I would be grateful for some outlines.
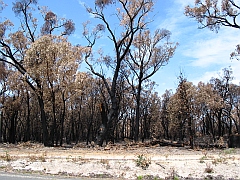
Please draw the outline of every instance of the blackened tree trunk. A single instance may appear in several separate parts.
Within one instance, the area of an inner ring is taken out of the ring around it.
[[[57,125],[56,118],[56,107],[55,103],[56,105],[55,100],[55,92],[52,90],[51,94],[52,98],[51,96],[52,102],[51,100],[52,106],[52,111],[53,117],[52,115],[53,121],[53,123],[51,128],[50,137],[52,145],[54,145],[55,142],[54,142],[56,139],[56,129]]]
[[[93,130],[92,132],[93,126],[92,128],[93,124],[93,119],[94,115],[93,117],[94,110],[93,106],[94,106],[93,100],[91,103],[91,106],[89,106],[90,111],[90,115],[88,120],[87,123],[87,140],[86,144],[88,145],[89,141],[90,141],[90,137],[91,133],[91,131],[93,135]]]
[[[15,144],[14,143],[16,142],[16,120],[18,116],[18,111],[16,110],[14,110],[11,116],[10,121],[9,137],[9,143]]]
[[[91,118],[89,124],[88,122],[87,130],[87,134],[86,139],[87,137],[86,141],[87,146],[88,145],[90,141],[90,137],[92,128],[92,120]]]
[[[218,124],[218,137],[219,139],[222,135],[222,109],[220,109],[217,114]]]
[[[60,140],[60,146],[62,146],[63,142],[64,127],[64,122],[66,110],[66,104],[64,95],[64,91],[62,94],[63,107],[60,118],[61,125]]]
[[[103,145],[103,141],[107,138],[105,137],[107,134],[108,122],[108,118],[107,113],[105,107],[103,103],[101,103],[100,107],[101,115],[102,123],[100,127],[97,135],[96,140],[97,145],[103,146],[101,145]]]
[[[25,142],[30,140],[30,98],[28,90],[26,93],[27,93],[27,101],[26,99],[27,103],[27,118],[26,121],[27,119],[26,125],[26,129],[24,139]]]
[[[140,114],[140,101],[142,88],[143,76],[143,67],[141,63],[139,78],[138,76],[138,85],[137,89],[136,102],[136,112],[135,127],[135,135],[134,139],[136,143],[137,142],[139,141],[139,130]]]
[[[71,122],[71,126],[69,135],[70,139],[69,143],[71,143],[71,141],[75,141],[76,136],[75,131],[75,122],[73,109],[72,107],[71,119],[70,117]]]
[[[112,112],[108,114],[108,117],[109,121],[107,123],[107,130],[106,139],[106,143],[110,142],[114,143],[115,139],[114,130],[115,132],[115,127],[117,119],[117,115],[116,115],[117,113],[113,110],[110,109],[111,112],[112,110]]]
[[[3,121],[2,122],[3,118],[3,114],[0,108],[0,143],[2,143],[3,139],[2,140],[3,132],[2,134],[3,131],[3,127],[2,129],[3,125],[2,127]]]
[[[189,115],[188,122],[188,127],[189,137],[190,145],[193,150],[194,147],[194,135],[192,127],[193,126],[192,123],[192,119]]]
[[[44,146],[50,146],[51,144],[49,142],[48,133],[47,124],[47,120],[44,108],[44,104],[43,97],[40,95],[38,95],[38,101],[40,109],[41,116],[42,132],[42,138]]]

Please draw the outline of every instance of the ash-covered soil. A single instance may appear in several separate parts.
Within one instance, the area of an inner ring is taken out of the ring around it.
[[[108,145],[104,147],[87,147],[83,144],[76,145],[71,148],[67,147],[45,147],[40,144],[27,142],[16,145],[4,144],[0,144],[0,171],[28,173],[35,173],[59,175],[83,177],[92,177],[116,179],[240,179],[240,149],[234,149],[230,148],[205,150],[206,149],[197,149],[193,150],[186,147],[162,147],[158,145],[152,146],[144,144],[120,144]]]

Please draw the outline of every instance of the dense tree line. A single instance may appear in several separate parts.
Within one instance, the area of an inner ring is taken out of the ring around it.
[[[207,83],[200,82],[196,87],[181,76],[179,79],[179,84],[175,93],[167,91],[160,97],[153,89],[153,85],[149,84],[149,89],[145,88],[141,96],[142,102],[140,107],[139,136],[142,141],[153,138],[162,139],[160,138],[183,141],[187,139],[193,138],[198,134],[211,136],[216,140],[220,137],[237,133],[240,133],[240,110],[239,106],[240,92],[240,86],[231,83],[231,70],[225,69],[223,78],[213,78]],[[52,101],[52,95],[48,88],[44,94],[45,110],[47,121],[47,127],[49,134],[49,140],[54,144],[62,145],[63,141],[77,143],[81,141],[88,143],[95,140],[98,134],[99,127],[109,111],[109,105],[110,100],[107,96],[107,93],[100,79],[94,78],[89,74],[79,73],[76,79],[75,84],[70,87],[68,85],[56,90],[54,95],[55,101]],[[5,86],[1,93],[1,140],[4,142],[14,143],[24,141],[43,142],[40,114],[40,108],[37,103],[37,96],[23,83],[16,88],[16,79],[14,79],[13,84]],[[119,90],[120,102],[118,119],[113,123],[114,133],[113,141],[121,141],[125,138],[134,139],[134,124],[136,116],[136,100],[127,81],[122,81]],[[1,80],[2,85],[10,83],[13,73],[3,74],[6,78]]]
[[[142,0],[96,1],[94,9],[86,7],[87,11],[101,21],[90,31],[88,22],[83,24],[83,35],[87,44],[72,45],[67,39],[75,30],[74,23],[70,20],[59,17],[47,8],[39,9],[43,16],[43,24],[39,24],[32,12],[37,0],[17,0],[13,5],[13,11],[21,20],[19,29],[14,32],[8,30],[14,26],[9,19],[0,23],[0,109],[0,141],[12,143],[27,141],[42,142],[45,146],[60,145],[67,143],[89,142],[94,141],[101,146],[104,141],[113,143],[128,138],[136,141],[156,138],[159,139],[163,138],[171,140],[186,141],[193,147],[195,135],[211,135],[215,141],[225,135],[229,136],[236,133],[240,133],[240,86],[232,83],[232,74],[231,69],[223,69],[223,77],[213,78],[207,83],[200,82],[196,87],[181,74],[176,92],[168,90],[161,96],[154,90],[155,84],[150,78],[163,66],[165,66],[174,54],[177,44],[170,41],[170,31],[163,29],[158,29],[153,33],[149,31],[147,18],[152,10],[154,3],[150,0]],[[114,53],[112,57],[100,51],[96,51],[95,47],[99,38],[105,34],[114,47]],[[105,15],[105,11],[110,9],[117,6],[116,20],[113,26]],[[84,62],[88,65],[90,72],[80,72],[79,67]],[[117,32],[115,26],[118,21],[119,27]],[[5,3],[1,2],[2,8]]]

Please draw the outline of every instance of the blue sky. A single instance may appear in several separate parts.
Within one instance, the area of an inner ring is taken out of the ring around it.
[[[230,53],[235,50],[235,46],[239,43],[240,35],[237,29],[222,27],[218,33],[213,32],[208,29],[198,29],[198,25],[196,21],[187,17],[183,14],[185,5],[193,5],[195,0],[156,0],[155,9],[154,13],[156,14],[150,28],[154,31],[157,28],[164,28],[170,30],[172,34],[171,41],[180,43],[173,58],[171,58],[169,64],[160,69],[158,73],[152,78],[158,85],[156,88],[160,95],[164,93],[166,89],[172,89],[174,92],[177,87],[178,82],[177,78],[181,70],[187,79],[197,85],[198,81],[208,82],[213,77],[219,77],[219,73],[221,74],[223,68],[232,67],[234,79],[232,83],[239,84],[240,80],[240,75],[239,71],[240,67],[240,62],[234,59],[230,61]],[[39,0],[39,5],[43,6],[47,6],[60,17],[63,17],[73,19],[76,25],[76,31],[69,39],[74,44],[83,44],[82,33],[82,23],[88,20],[93,20],[93,18],[87,13],[83,7],[83,3],[91,5],[95,1],[85,0]],[[12,0],[5,0],[4,2],[9,5],[4,11],[2,15],[3,16],[7,17],[14,22],[15,17],[11,11]],[[109,47],[106,43],[101,46]],[[36,14],[37,17],[40,14]],[[86,70],[84,67],[82,70]]]

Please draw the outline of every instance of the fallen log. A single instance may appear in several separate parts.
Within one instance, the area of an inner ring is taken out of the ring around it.
[[[179,142],[170,141],[166,140],[162,140],[160,143],[160,146],[169,146],[178,147],[182,147],[185,145],[183,143]]]
[[[163,140],[155,140],[151,142],[152,147],[153,146],[159,144],[161,146],[167,146],[180,147],[184,147],[184,144],[181,142],[172,141],[161,139]]]

